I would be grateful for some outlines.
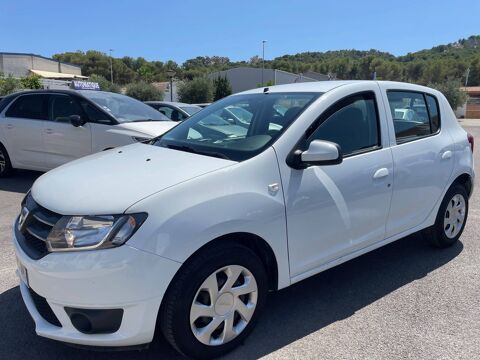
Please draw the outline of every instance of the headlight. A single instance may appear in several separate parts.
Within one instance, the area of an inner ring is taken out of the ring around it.
[[[135,232],[147,218],[147,214],[142,213],[138,214],[134,214],[115,216],[63,216],[55,225],[52,229],[47,239],[47,244],[48,250],[52,252],[61,251],[69,251],[99,249],[111,248],[124,244]]]
[[[142,137],[140,137],[132,136],[132,139],[136,142],[147,142],[151,140],[152,140],[152,138]]]

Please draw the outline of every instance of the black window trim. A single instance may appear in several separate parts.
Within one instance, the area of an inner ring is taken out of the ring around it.
[[[368,148],[359,150],[343,156],[344,159],[383,149],[382,133],[380,115],[377,98],[374,90],[366,90],[350,94],[342,98],[331,105],[317,117],[307,129],[292,149],[287,157],[286,162],[288,166],[295,168],[296,166],[295,162],[296,152],[301,151],[306,151],[310,142],[310,138],[315,132],[325,121],[342,108],[351,103],[353,98],[357,97],[361,97],[367,94],[374,97],[373,98],[377,121],[377,133],[379,145],[372,146]]]
[[[437,131],[426,135],[405,137],[402,141],[402,139],[398,140],[396,135],[393,120],[393,116],[391,120],[395,137],[395,143],[391,146],[396,146],[427,138],[439,135],[442,129],[442,118],[441,113],[440,104],[437,97],[431,93],[417,90],[413,90],[395,89],[386,89],[387,100],[391,117],[391,111],[390,102],[388,98],[388,92],[395,92],[414,93],[422,95],[425,103],[429,120],[430,131],[432,131],[432,120],[430,114],[426,97],[427,95],[432,97],[435,101],[437,106],[439,122]]]

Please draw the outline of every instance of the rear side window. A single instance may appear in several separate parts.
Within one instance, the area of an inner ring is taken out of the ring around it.
[[[309,141],[318,140],[324,140],[331,141],[340,145],[343,155],[346,156],[376,149],[380,147],[380,133],[378,115],[375,100],[375,95],[372,93],[365,93],[352,96],[342,100],[338,105],[335,105],[333,109],[327,110],[327,117],[314,132],[309,139]]]
[[[33,95],[25,95],[21,96],[16,100],[14,102],[7,111],[6,114],[7,117],[11,117],[31,119],[46,120],[48,119],[48,95],[44,94],[37,94]]]
[[[436,133],[440,127],[440,119],[437,100],[432,96],[417,92],[399,91],[388,91],[387,95],[392,116],[396,137],[397,143],[401,143],[410,141]]]

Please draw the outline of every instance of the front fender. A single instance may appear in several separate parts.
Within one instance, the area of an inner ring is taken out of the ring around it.
[[[126,213],[146,212],[150,215],[128,244],[132,246],[183,263],[197,250],[209,242],[221,236],[238,232],[251,233],[264,239],[272,248],[278,264],[279,288],[290,285],[284,200],[277,161],[274,150],[270,148],[254,158],[221,170],[215,171],[179,184],[153,195],[135,204]],[[277,193],[270,193],[268,185],[279,184]]]

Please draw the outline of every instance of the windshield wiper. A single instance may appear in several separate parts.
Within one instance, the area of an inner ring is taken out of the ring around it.
[[[172,149],[188,152],[203,155],[209,156],[230,160],[230,158],[224,154],[219,152],[194,149],[195,148],[186,145],[182,145],[166,144],[165,147]]]

